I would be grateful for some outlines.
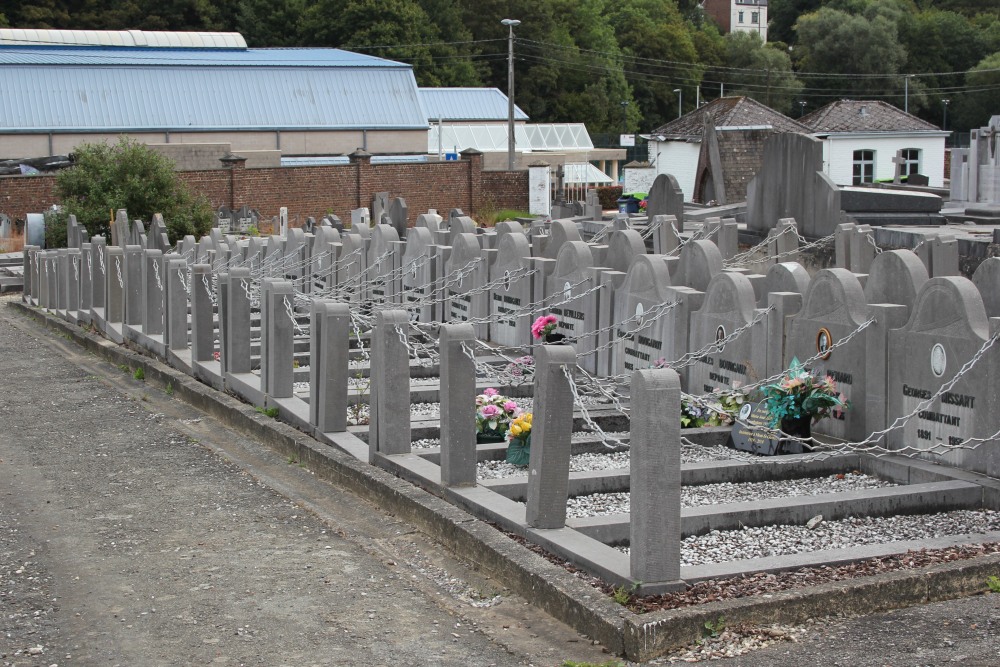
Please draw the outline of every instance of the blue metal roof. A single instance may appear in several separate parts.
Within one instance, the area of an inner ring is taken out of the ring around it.
[[[435,123],[439,117],[444,121],[500,121],[508,119],[508,97],[497,88],[420,88],[420,94],[429,120]],[[522,121],[528,120],[528,115],[515,105],[515,119]]]
[[[0,132],[77,131],[117,132],[122,131],[271,130],[292,129],[426,129],[428,125],[411,66],[334,49],[176,50],[172,49],[52,48],[33,49],[0,47]]]
[[[65,65],[88,66],[169,66],[282,67],[368,67],[413,69],[411,65],[339,49],[325,48],[276,48],[254,49],[212,48],[198,49],[184,48],[91,47],[67,46],[47,46],[35,47],[18,45],[14,46],[0,46],[0,65]]]

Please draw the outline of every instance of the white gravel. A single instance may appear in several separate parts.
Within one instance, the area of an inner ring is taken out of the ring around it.
[[[705,535],[685,538],[681,544],[681,566],[689,566],[803,553],[864,545],[982,533],[1000,530],[1000,512],[989,510],[959,510],[950,512],[925,515],[904,515],[888,517],[852,517],[838,521],[822,522],[813,530],[800,526],[787,525],[745,528],[732,531],[713,531]],[[628,553],[628,548],[623,546],[622,551]]]
[[[630,454],[627,450],[619,452],[609,452],[585,453],[572,456],[570,460],[570,472],[589,472],[619,469],[628,469],[630,462]],[[487,461],[478,463],[478,478],[483,479],[497,479],[526,474],[524,467],[517,467],[502,461]],[[681,463],[701,462],[708,460],[725,460],[732,450],[719,446],[710,448],[683,448],[681,454]],[[427,446],[437,446],[438,442],[434,440],[434,445]],[[620,494],[600,494],[612,496]]]
[[[744,483],[723,483],[692,486],[683,486],[681,490],[681,507],[690,507],[745,502],[773,498],[799,497],[868,489],[893,487],[897,485],[865,474],[848,473],[826,477]],[[567,506],[568,516],[577,518],[630,512],[629,492],[594,494],[569,498]]]

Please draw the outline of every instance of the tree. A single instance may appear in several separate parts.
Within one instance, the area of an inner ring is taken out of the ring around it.
[[[871,5],[864,14],[852,14],[827,7],[800,17],[795,26],[798,45],[795,52],[799,57],[799,73],[810,88],[828,97],[882,97],[903,92],[903,76],[897,76],[906,61],[907,52],[899,42],[895,18],[891,14],[894,10],[891,2],[884,5]]]
[[[954,97],[956,119],[955,128],[966,130],[985,126],[993,115],[1000,113],[1000,51],[985,58],[967,73],[965,82],[968,92]]]
[[[73,152],[73,166],[58,173],[55,190],[61,202],[60,214],[53,225],[47,225],[46,242],[49,247],[66,246],[66,220],[72,213],[91,235],[109,234],[109,224],[115,210],[125,208],[131,219],[151,220],[154,213],[161,213],[167,226],[169,239],[172,243],[187,234],[203,235],[211,228],[213,214],[212,208],[203,196],[195,196],[178,177],[170,160],[146,146],[123,136],[117,144],[80,144]]]
[[[737,32],[726,35],[726,68],[723,72],[730,94],[748,96],[770,107],[787,114],[800,96],[803,87],[792,71],[790,58],[785,50],[765,45],[757,33],[747,32]]]

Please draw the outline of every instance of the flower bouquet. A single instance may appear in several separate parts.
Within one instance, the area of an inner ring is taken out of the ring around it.
[[[499,394],[497,390],[492,388],[488,388],[476,397],[476,420],[477,442],[503,442],[511,422],[518,410],[517,404],[512,400]]]
[[[777,428],[791,436],[806,438],[811,437],[811,423],[831,415],[839,416],[841,412],[850,408],[850,404],[845,395],[839,392],[833,378],[828,375],[821,377],[812,374],[794,357],[790,367],[778,382],[764,387],[765,403],[771,415],[771,428]]]
[[[558,318],[553,315],[542,315],[537,318],[532,325],[531,330],[533,338],[537,340],[543,340],[548,344],[558,344],[566,338],[563,334],[554,333],[558,324]]]
[[[530,444],[533,414],[529,412],[517,416],[510,425],[508,432],[508,446],[506,456],[506,462],[519,466],[527,466],[530,458]]]

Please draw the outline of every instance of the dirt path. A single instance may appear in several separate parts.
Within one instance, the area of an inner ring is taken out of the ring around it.
[[[352,496],[313,478],[305,469],[224,428],[185,405],[38,327],[0,304],[0,665],[497,665],[559,665],[564,660],[603,662],[609,658],[590,642],[514,597],[500,584],[466,568],[407,525]]]

